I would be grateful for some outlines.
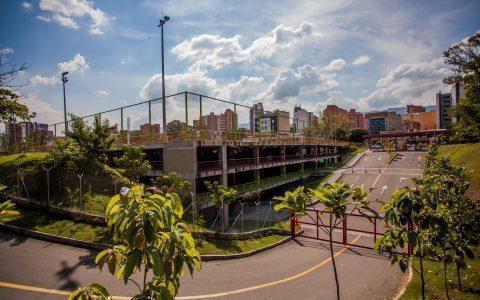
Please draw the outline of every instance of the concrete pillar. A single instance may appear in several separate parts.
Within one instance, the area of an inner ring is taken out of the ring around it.
[[[258,166],[260,163],[260,150],[259,146],[254,146],[253,151],[254,159],[254,163],[258,168]],[[260,171],[259,169],[255,169],[254,172],[254,179],[255,181],[259,181],[260,179]]]
[[[226,187],[228,187],[228,175],[227,154],[227,146],[222,144],[220,154],[222,162],[222,185]],[[228,205],[225,204],[223,207],[223,214],[225,222],[225,227],[228,227],[229,223],[229,209]]]
[[[281,155],[282,159],[282,161],[285,161],[286,157],[286,151],[285,147],[286,149],[285,145],[281,145],[280,148]]]

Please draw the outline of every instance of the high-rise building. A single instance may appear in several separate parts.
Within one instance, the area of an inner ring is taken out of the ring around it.
[[[350,109],[348,112],[348,114],[350,122],[350,128],[353,129],[365,129],[364,118],[363,114],[359,112],[355,112],[357,111],[354,109]]]
[[[7,126],[7,133],[6,133],[9,144],[31,143],[39,145],[43,145],[46,143],[46,139],[53,136],[53,132],[48,130],[48,124],[42,124],[42,123],[23,121],[25,122],[13,123],[8,123]]]
[[[258,104],[254,104],[252,108],[250,108],[249,114],[250,128],[250,132],[253,133],[260,131],[260,127],[261,119],[264,115],[264,111],[262,103],[256,103]]]
[[[304,109],[299,105],[294,107],[294,112],[293,127],[297,133],[309,126],[309,113],[308,111]]]
[[[284,111],[275,110],[274,112],[265,113],[262,117],[260,121],[260,127],[257,131],[268,133],[272,133],[285,134],[289,133],[290,128],[290,124],[289,120],[290,120],[288,112]]]
[[[226,109],[225,112],[220,115],[219,120],[219,131],[222,132],[232,132],[235,128],[236,130],[236,114],[230,109]]]
[[[437,114],[437,122],[438,126],[442,129],[446,128],[454,123],[453,121],[452,123],[452,94],[450,93],[445,93],[439,92],[436,94]]]

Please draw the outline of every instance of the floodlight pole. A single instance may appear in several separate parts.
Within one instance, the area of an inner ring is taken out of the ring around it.
[[[166,131],[166,113],[165,92],[165,80],[164,76],[165,72],[164,67],[164,31],[163,26],[170,18],[167,16],[163,16],[161,20],[160,18],[159,24],[160,25],[156,26],[161,28],[161,50],[162,80],[162,106],[163,124],[163,128],[164,134]]]
[[[66,105],[66,96],[65,87],[65,83],[68,82],[68,76],[67,78],[68,72],[64,72],[61,74],[61,78],[63,85],[63,91],[64,109],[64,113],[65,131],[65,136],[68,130],[67,116]]]

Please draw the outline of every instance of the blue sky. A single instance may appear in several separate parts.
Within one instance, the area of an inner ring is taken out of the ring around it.
[[[166,94],[187,90],[250,104],[261,101],[269,111],[278,108],[291,111],[296,103],[316,112],[331,103],[346,108],[356,108],[362,111],[402,106],[408,103],[433,104],[435,92],[448,89],[440,81],[449,71],[440,59],[443,50],[480,30],[480,1],[190,1],[128,1],[42,0],[37,1],[3,1],[0,20],[0,50],[4,56],[14,56],[17,63],[29,62],[30,68],[17,78],[17,84],[29,83],[18,90],[25,96],[24,102],[39,114],[36,120],[50,123],[63,120],[63,101],[59,74],[67,69],[71,75],[67,84],[68,110],[78,115],[84,115],[161,96],[160,33],[156,26],[163,11],[172,18],[166,25]],[[167,110],[168,121],[183,117],[183,97],[170,101]],[[144,107],[127,111],[135,127],[147,119]],[[213,103],[205,103],[204,112],[219,112],[227,107]],[[155,103],[153,120],[160,123],[160,107]],[[199,114],[193,97],[189,105],[191,114]],[[119,114],[105,116],[117,124]],[[247,112],[241,111],[240,122],[246,122]]]

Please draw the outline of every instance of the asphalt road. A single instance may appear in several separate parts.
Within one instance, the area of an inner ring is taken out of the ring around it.
[[[180,299],[318,299],[335,299],[335,287],[329,253],[325,243],[301,238],[271,250],[248,258],[226,261],[203,262],[201,271],[195,273],[193,279],[186,273],[182,280]],[[0,299],[66,299],[61,293],[95,282],[104,284],[113,295],[124,296],[133,295],[137,288],[132,284],[124,285],[116,280],[107,272],[100,273],[93,263],[96,252],[38,240],[0,233]],[[397,266],[391,266],[389,261],[371,251],[354,248],[347,249],[340,245],[335,247],[343,299],[381,299],[390,298],[399,287],[402,275]],[[386,168],[386,153],[367,153],[354,167],[354,173],[346,169],[340,180],[357,185],[380,187],[374,190],[380,199],[386,200],[395,188],[410,183],[409,177],[419,174],[417,157],[424,157],[423,153],[403,153]],[[372,243],[372,236],[349,233],[348,240],[352,243],[364,244]],[[367,173],[359,170],[367,165]],[[372,170],[381,167],[380,173]],[[388,186],[382,193],[382,186]]]

